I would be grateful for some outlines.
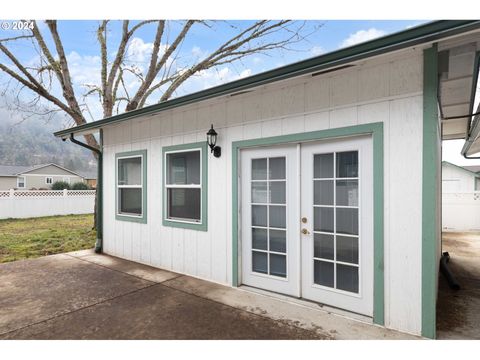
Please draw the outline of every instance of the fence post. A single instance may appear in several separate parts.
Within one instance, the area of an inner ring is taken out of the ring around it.
[[[14,189],[10,189],[9,191],[9,195],[12,199],[14,196]]]
[[[66,197],[67,196],[67,192],[68,190],[67,189],[63,189],[63,196]]]

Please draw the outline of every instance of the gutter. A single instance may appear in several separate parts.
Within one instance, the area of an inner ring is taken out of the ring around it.
[[[467,154],[475,140],[480,136],[480,114],[477,114],[474,118],[472,122],[472,125],[471,130],[467,136],[465,143],[461,151],[461,154],[467,159],[480,159],[480,157],[472,157],[467,155]],[[479,113],[480,111],[480,104],[479,104],[476,112]]]
[[[346,48],[335,51],[251,76],[211,88],[169,100],[153,105],[74,127],[55,132],[55,136],[65,138],[72,133],[91,132],[104,126],[120,122],[144,115],[152,115],[161,111],[209,99],[242,91],[274,82],[339,66],[356,61],[413,46],[436,41],[440,39],[480,28],[480,21],[470,20],[456,20],[446,21],[442,20],[429,23]]]
[[[71,142],[81,146],[90,150],[98,154],[97,165],[97,174],[96,197],[96,209],[95,214],[96,232],[96,236],[95,253],[101,253],[103,249],[103,132],[100,128],[100,149],[98,149],[82,142],[81,142],[74,138],[74,134],[72,131],[69,138]],[[65,141],[66,137],[61,140]]]

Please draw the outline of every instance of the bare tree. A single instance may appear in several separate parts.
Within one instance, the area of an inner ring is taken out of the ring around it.
[[[86,91],[80,95],[76,93],[63,43],[56,20],[47,20],[43,34],[35,21],[32,28],[15,37],[0,39],[0,49],[7,61],[0,63],[0,68],[16,86],[18,100],[26,89],[33,98],[26,107],[21,109],[21,100],[14,104],[22,111],[37,111],[35,105],[48,104],[41,114],[50,114],[57,111],[65,112],[77,126],[86,123],[89,110],[85,100],[93,96],[97,97],[103,112],[103,117],[110,117],[116,113],[138,109],[150,103],[166,101],[173,96],[178,88],[193,76],[203,71],[226,64],[236,62],[250,55],[261,53],[266,54],[275,49],[291,49],[291,45],[304,40],[312,33],[307,33],[304,22],[297,22],[285,20],[275,21],[256,21],[243,28],[233,24],[228,24],[234,34],[207,54],[182,66],[177,66],[181,55],[181,46],[196,26],[204,26],[218,32],[218,22],[191,20],[174,23],[179,28],[172,37],[170,29],[172,25],[170,21],[162,20],[150,20],[133,23],[127,20],[123,21],[120,39],[114,49],[110,49],[109,36],[112,22],[107,20],[101,21],[96,31],[101,62],[100,84],[86,84]],[[155,35],[148,65],[144,73],[128,60],[128,48],[134,36],[139,30],[147,25],[155,27]],[[21,41],[28,41],[37,53],[37,62],[33,65],[21,60],[21,56],[13,51],[14,45]],[[138,78],[138,85],[134,91],[128,89],[125,83],[126,75]],[[95,137],[91,135],[85,135],[88,145],[98,147]]]

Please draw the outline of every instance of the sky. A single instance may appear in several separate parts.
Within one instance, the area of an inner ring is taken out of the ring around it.
[[[207,70],[189,80],[177,90],[175,96],[179,96],[251,75],[284,65],[345,47],[425,23],[425,20],[394,20],[390,21],[370,20],[308,20],[304,26],[303,32],[310,35],[305,40],[293,45],[293,50],[284,50],[272,51],[268,55],[256,54],[233,64],[226,64],[216,68]],[[100,66],[99,49],[96,33],[99,21],[71,20],[69,21],[59,21],[58,28],[65,48],[76,93],[83,94],[100,82]],[[238,29],[247,27],[252,21],[217,21],[206,26],[195,25],[181,47],[180,56],[175,65],[180,68],[204,56],[215,49],[224,40],[236,33]],[[142,28],[136,33],[127,50],[128,60],[142,72],[146,70],[148,63],[156,28],[154,24]],[[445,160],[461,165],[472,164],[480,164],[479,160],[465,160],[459,155],[463,140],[443,142],[443,155]],[[16,44],[10,43],[10,49],[25,63],[34,65],[38,58],[32,46],[25,42]],[[121,34],[121,23],[113,21],[107,36],[109,44],[109,58],[112,59]],[[96,98],[91,96],[86,99],[89,113],[88,120],[96,120],[102,117],[102,109]],[[183,27],[183,22],[171,22],[167,30],[172,37]],[[130,74],[127,83],[127,90],[133,92],[138,85],[138,79]],[[13,36],[17,35],[13,29],[2,32],[2,36]],[[45,23],[39,22],[39,28],[44,34],[48,33]],[[6,79],[4,74],[0,72],[0,87],[5,83]],[[48,45],[52,45],[51,39],[45,34]],[[61,93],[58,86],[53,92]],[[6,60],[0,57],[0,61]],[[29,95],[25,95],[26,101]]]

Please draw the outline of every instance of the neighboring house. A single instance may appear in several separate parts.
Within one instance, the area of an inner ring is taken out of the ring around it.
[[[465,138],[470,118],[471,102],[477,72],[475,56],[480,49],[480,21],[439,21],[427,24],[144,108],[57,132],[58,138],[82,140],[82,135],[98,133],[101,140],[98,196],[97,251],[208,280],[253,291],[260,289],[328,305],[328,311],[337,311],[382,326],[428,337],[435,337],[437,289],[441,251],[441,139]],[[211,152],[207,145],[206,133],[211,123],[218,134],[215,151]],[[444,116],[457,118],[440,122],[439,109]]]
[[[92,171],[82,172],[81,174],[84,179],[84,181],[90,188],[94,189],[96,188],[97,178],[97,171],[96,170]]]
[[[0,190],[19,189],[50,189],[53,183],[60,181],[64,181],[71,184],[78,182],[84,182],[84,178],[80,175],[56,164],[50,163],[51,164],[46,164],[31,166],[20,166],[0,165]]]
[[[480,190],[480,173],[476,172],[479,167],[477,166],[460,166],[444,161],[442,163],[442,193],[469,193]]]

